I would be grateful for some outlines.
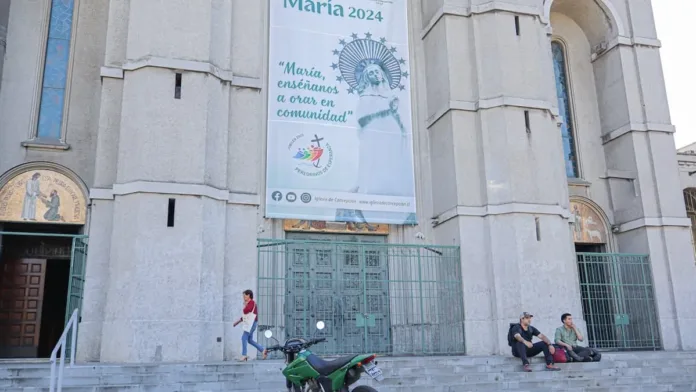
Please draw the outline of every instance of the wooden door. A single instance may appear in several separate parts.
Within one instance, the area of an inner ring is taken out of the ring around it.
[[[46,260],[40,259],[16,259],[14,260],[6,260],[2,265],[0,280],[0,357],[9,358],[29,358],[37,356],[39,340],[45,276],[46,272]]]

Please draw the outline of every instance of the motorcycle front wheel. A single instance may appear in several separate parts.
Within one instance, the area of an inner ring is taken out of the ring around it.
[[[371,387],[362,385],[360,386],[359,386],[354,389],[353,388],[353,392],[378,392],[377,390]]]

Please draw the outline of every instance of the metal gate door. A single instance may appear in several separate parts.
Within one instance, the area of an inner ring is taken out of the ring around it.
[[[384,352],[390,346],[388,326],[389,322],[388,290],[386,284],[388,277],[386,257],[379,257],[385,252],[377,246],[384,243],[384,237],[372,236],[352,236],[342,239],[351,241],[337,243],[335,235],[310,235],[289,232],[288,238],[293,242],[287,242],[286,280],[292,282],[286,289],[285,324],[288,328],[285,338],[318,336],[327,338],[327,343],[315,348],[316,353],[344,353],[369,351]],[[326,328],[322,331],[315,331],[315,323],[320,320],[325,322]]]
[[[611,350],[659,350],[662,346],[660,337],[649,257],[645,255],[590,253],[577,253],[583,311],[587,327],[588,341],[592,347]]]
[[[70,270],[68,286],[68,294],[65,319],[67,323],[75,309],[81,309],[84,290],[85,272],[87,253],[88,247],[87,238],[77,237],[73,238]]]
[[[385,354],[464,354],[463,323],[464,316],[459,253],[459,247],[427,247],[416,245],[385,244],[385,237],[349,235],[301,234],[288,233],[289,240],[259,239],[258,293],[260,330],[271,329],[280,340],[295,337],[326,337],[327,342],[312,349],[319,354],[348,354],[366,352]],[[316,331],[316,321],[324,321],[327,327],[322,331]],[[259,335],[261,342],[271,344]]]

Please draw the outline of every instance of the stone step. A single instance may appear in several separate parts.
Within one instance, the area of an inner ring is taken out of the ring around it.
[[[374,387],[381,392],[421,391],[427,388],[429,392],[470,391],[572,391],[576,392],[587,391],[696,391],[696,353],[692,352],[663,353],[631,353],[605,354],[601,363],[562,364],[560,372],[545,372],[542,358],[533,358],[534,373],[521,372],[520,360],[505,356],[482,357],[428,357],[378,358],[386,379],[378,385],[365,377],[360,381]],[[65,369],[64,392],[160,391],[164,392],[213,391],[266,392],[283,390],[284,382],[280,369],[285,365],[279,361],[254,361],[247,363],[225,362],[221,363],[127,364],[85,364]],[[14,363],[0,363],[0,391],[29,392],[48,391],[50,368],[46,363]]]
[[[233,381],[243,383],[261,381],[268,379],[282,379],[280,367],[271,371],[248,373],[226,372],[198,372],[114,373],[94,374],[78,368],[66,369],[64,385],[74,386],[93,385],[113,385],[200,382],[220,382]],[[534,364],[535,373],[521,373],[519,365],[509,371],[479,372],[463,372],[459,369],[423,368],[404,368],[385,371],[385,380],[408,378],[416,374],[420,377],[463,380],[467,382],[498,381],[512,381],[528,379],[551,379],[555,373],[545,371],[542,364]],[[634,367],[606,367],[606,364],[563,364],[562,378],[615,377],[664,376],[687,374],[696,377],[696,366]],[[23,374],[0,377],[0,386],[41,386],[48,382],[49,373],[36,375]]]
[[[227,373],[252,374],[275,371],[283,367],[283,363],[275,360],[267,361],[254,361],[247,364],[228,363],[166,364],[168,363],[143,365],[81,364],[65,369],[73,376],[77,376],[100,374],[145,374],[178,372],[195,373]],[[459,357],[455,359],[421,358],[408,359],[394,358],[377,358],[381,368],[387,371],[393,371],[408,372],[426,367],[448,371],[465,372],[504,372],[516,370],[520,365],[520,361],[514,358],[498,357],[476,358]],[[696,355],[686,356],[672,356],[639,358],[634,355],[619,356],[615,355],[604,357],[601,363],[594,363],[572,364],[586,368],[607,368],[614,367],[621,368],[644,367],[663,367],[696,366]],[[0,377],[15,376],[39,376],[49,374],[50,368],[48,364],[13,365],[0,365]],[[542,358],[536,357],[532,361],[539,362]]]
[[[592,388],[596,387],[685,384],[694,383],[696,376],[693,372],[689,374],[652,376],[603,376],[569,377],[561,372],[539,372],[525,375],[515,380],[510,379],[490,380],[478,380],[455,376],[431,376],[427,375],[386,379],[381,383],[376,383],[365,378],[361,382],[379,389],[396,390],[400,388],[427,388],[434,391],[446,390],[454,386],[464,386],[473,390],[494,390],[531,389],[538,390],[545,387],[566,389],[577,388]],[[161,380],[128,380],[128,382],[119,382],[115,379],[107,380],[103,379],[82,383],[67,382],[63,385],[66,391],[89,389],[99,387],[105,390],[120,388],[130,389],[145,386],[168,388],[173,391],[178,390],[207,390],[214,391],[235,390],[241,385],[253,385],[257,387],[256,391],[267,391],[274,390],[276,386],[285,384],[282,377],[273,377],[262,381],[248,381],[244,382],[240,380],[218,381],[191,380],[187,381]],[[22,382],[17,384],[13,382],[8,385],[0,384],[2,390],[17,388],[39,389],[48,385],[48,379],[41,379],[42,383],[31,385]]]
[[[421,392],[427,388],[428,392],[447,392],[478,391],[484,392],[499,391],[511,391],[560,392],[572,391],[576,392],[603,391],[611,392],[628,391],[695,391],[696,383],[692,380],[686,381],[679,379],[669,381],[651,380],[640,378],[630,381],[619,379],[530,381],[524,382],[470,383],[448,384],[441,384],[432,379],[429,384],[416,384],[402,383],[397,385],[364,383],[373,387],[380,392]],[[169,392],[220,392],[224,391],[247,392],[285,392],[283,383],[274,383],[268,382],[261,385],[254,385],[255,389],[248,389],[249,385],[229,382],[230,383],[199,383],[177,384],[89,386],[81,387],[63,387],[64,392],[105,392],[128,391]],[[46,392],[49,388],[39,388],[9,387],[1,390],[11,392]]]

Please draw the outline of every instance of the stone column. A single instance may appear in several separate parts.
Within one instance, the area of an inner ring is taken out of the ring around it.
[[[454,241],[461,246],[467,352],[472,355],[509,354],[506,338],[509,323],[517,321],[520,311],[535,313],[535,325],[545,334],[552,335],[562,313],[582,314],[576,264],[568,232],[568,192],[562,154],[561,135],[554,116],[557,112],[549,41],[545,27],[538,16],[543,10],[519,0],[484,7],[465,1],[422,2],[425,31],[423,41],[426,54],[427,124],[430,140],[435,235],[439,243],[450,244]]]
[[[231,3],[212,0],[195,1],[179,0],[166,1],[141,0],[130,3],[125,26],[127,41],[117,43],[125,46],[123,81],[115,181],[113,185],[113,220],[106,300],[104,313],[100,359],[105,362],[210,361],[223,360],[223,283],[228,194],[227,189],[230,72]]]
[[[597,54],[595,65],[604,147],[608,172],[629,173],[630,181],[623,178],[611,179],[610,186],[617,226],[617,237],[620,252],[650,254],[661,337],[666,350],[696,350],[696,336],[688,331],[696,320],[694,313],[696,306],[696,269],[690,238],[690,221],[686,216],[677,167],[676,154],[673,137],[674,128],[671,123],[656,34],[654,24],[644,22],[653,20],[650,2],[628,2],[624,17],[630,28],[618,42],[606,50]]]
[[[120,69],[126,58],[126,48],[129,7],[130,0],[115,2],[110,2],[104,63],[102,70],[102,89],[101,94],[94,183],[90,196],[92,204],[90,214],[90,239],[86,267],[85,280],[77,356],[79,361],[96,361],[100,360],[102,331],[109,281],[109,270],[113,229],[113,195],[110,191],[116,181],[117,162],[123,93],[123,71]]]
[[[227,182],[230,192],[230,197],[226,212],[227,222],[225,245],[223,299],[224,342],[224,356],[227,361],[241,356],[241,344],[242,326],[233,327],[233,323],[242,316],[242,292],[247,289],[254,291],[259,308],[259,324],[263,325],[269,321],[263,317],[270,314],[270,310],[262,308],[271,302],[267,299],[259,298],[258,281],[258,264],[256,238],[272,234],[260,232],[259,227],[271,226],[264,223],[263,212],[259,207],[265,193],[266,129],[266,96],[262,91],[266,84],[266,51],[268,28],[268,13],[266,0],[250,2],[238,0],[232,3],[232,73],[235,77],[235,84],[230,97],[230,117],[227,171]],[[250,346],[248,353],[251,359],[255,358],[256,350]]]

